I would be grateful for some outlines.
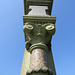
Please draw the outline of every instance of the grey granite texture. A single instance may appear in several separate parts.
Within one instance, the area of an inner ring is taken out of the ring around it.
[[[46,68],[47,64],[47,55],[45,51],[41,49],[35,49],[32,51],[31,58],[31,66],[30,64],[31,68],[32,68],[45,66]]]

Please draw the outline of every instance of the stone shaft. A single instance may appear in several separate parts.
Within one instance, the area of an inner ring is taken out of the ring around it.
[[[43,66],[47,67],[47,56],[46,52],[42,49],[35,49],[32,51],[31,58],[31,65],[30,63],[31,68],[39,67],[43,67]]]
[[[52,8],[53,0],[24,0],[24,8],[25,13],[23,17],[23,29],[25,37],[25,51],[23,59],[22,67],[21,71],[21,75],[56,75],[56,74],[53,58],[51,48],[51,41],[53,34],[54,36],[55,30],[55,26],[56,18],[55,16],[51,16],[51,12]]]

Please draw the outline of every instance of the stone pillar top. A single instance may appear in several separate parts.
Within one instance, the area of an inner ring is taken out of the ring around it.
[[[48,8],[48,12],[50,16],[51,14],[53,2],[53,0],[24,0],[24,8],[25,14],[26,16],[29,12],[30,11],[29,8],[30,5],[33,5],[36,6],[34,5],[39,6],[47,6]]]
[[[29,6],[29,10],[30,8],[31,10],[28,14],[28,16],[47,16],[46,11],[47,9],[48,11],[48,7],[46,6]]]

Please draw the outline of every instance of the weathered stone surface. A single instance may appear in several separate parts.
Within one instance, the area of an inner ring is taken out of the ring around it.
[[[53,75],[56,75],[56,73],[54,61],[52,53],[52,50],[49,50],[47,54],[47,56],[48,62],[47,60],[48,64],[48,68],[52,70]]]
[[[54,63],[52,54],[51,49],[51,43],[52,35],[54,35],[55,31],[55,27],[56,17],[52,17],[51,14],[53,0],[24,0],[25,14],[27,14],[23,16],[23,21],[24,25],[23,28],[25,36],[26,45],[26,49],[24,55],[22,67],[21,71],[21,75],[52,75],[56,75]],[[53,71],[53,74],[52,73]]]
[[[47,12],[45,11],[49,9],[48,8],[47,6],[29,6],[29,10],[30,8],[31,10],[28,14],[28,16],[48,16],[50,15],[46,14]]]
[[[26,74],[27,75],[53,75],[51,70],[49,68],[45,67],[36,67],[32,69],[29,69]]]
[[[27,51],[25,47],[25,49],[23,59],[21,71],[20,75],[26,75],[26,73],[30,67],[30,60],[31,56],[30,52]]]
[[[33,50],[38,49],[42,49],[46,51],[47,53],[48,51],[48,47],[44,44],[40,43],[36,43],[36,44],[31,45],[29,49],[29,50],[31,54]]]
[[[45,67],[47,66],[47,55],[45,51],[41,49],[35,49],[32,51],[31,58],[31,68],[38,67],[46,66]]]
[[[47,11],[50,16],[51,14],[52,8],[53,0],[24,0],[24,7],[25,15],[27,15],[30,11],[29,6],[31,5],[36,6],[34,5],[39,6],[48,6],[48,10]]]
[[[26,25],[24,24],[28,22],[35,23],[41,23],[45,24],[46,23],[50,23],[55,24],[56,20],[56,17],[54,16],[32,16],[24,15],[23,18],[23,24]]]
[[[41,43],[46,45],[47,44],[51,41],[52,36],[55,32],[55,25],[50,23],[41,24],[39,23],[34,23],[29,22],[25,23],[25,24],[23,28],[25,35],[26,47],[28,50],[30,46],[37,43]]]
[[[30,52],[27,51],[25,47],[25,49],[24,55],[23,59],[21,71],[20,75],[26,75],[26,73],[29,69],[30,71],[30,60],[31,56]],[[48,61],[47,59],[48,64],[48,68],[52,70],[51,71],[53,72],[53,75],[57,75],[56,74],[54,63],[53,59],[52,52],[50,49],[47,53],[47,57]]]

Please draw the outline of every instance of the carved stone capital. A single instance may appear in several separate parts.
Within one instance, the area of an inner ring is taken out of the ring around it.
[[[38,23],[37,22],[34,23],[33,22],[27,22],[24,24],[23,29],[25,34],[26,48],[29,49],[29,47],[30,47],[30,51],[31,51],[32,47],[34,48],[38,47],[39,48],[39,47],[45,47],[46,48],[45,45],[47,45],[51,41],[52,35],[54,35],[55,32],[55,24],[52,24],[52,23],[39,23],[39,22]],[[34,45],[35,47],[33,47]],[[40,43],[40,46],[39,43]],[[33,45],[33,44],[35,44]],[[32,46],[31,45],[32,45]],[[30,46],[31,46],[31,47]],[[47,49],[46,50],[47,50]]]

